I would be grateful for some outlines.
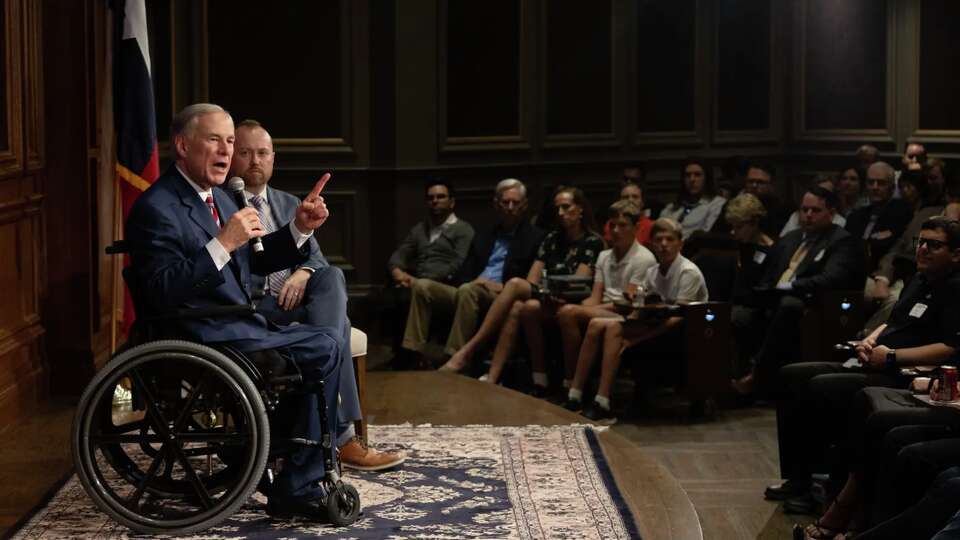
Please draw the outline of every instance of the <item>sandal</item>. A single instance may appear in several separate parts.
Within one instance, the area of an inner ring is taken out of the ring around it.
[[[860,532],[858,526],[853,523],[856,521],[856,516],[852,516],[847,522],[847,529],[829,527],[822,524],[822,516],[806,527],[802,527],[798,524],[794,524],[793,535],[794,540],[832,540],[852,538]],[[853,507],[853,503],[845,503],[840,501],[838,496],[832,502],[824,515],[829,514],[831,509],[835,507],[840,509]]]
[[[819,519],[808,526],[804,527],[799,524],[795,524],[793,530],[793,540],[833,540],[839,535],[843,535],[844,531],[827,527],[821,524]]]

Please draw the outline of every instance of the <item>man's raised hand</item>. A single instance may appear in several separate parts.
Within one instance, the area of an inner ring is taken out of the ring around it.
[[[252,207],[248,207],[235,212],[220,232],[217,239],[227,252],[233,252],[252,238],[264,236],[265,232],[262,227],[258,213],[256,209]]]
[[[329,216],[329,212],[320,193],[331,177],[330,173],[325,173],[318,181],[313,189],[301,203],[296,212],[295,225],[300,232],[304,234],[310,234],[313,230],[322,226]]]

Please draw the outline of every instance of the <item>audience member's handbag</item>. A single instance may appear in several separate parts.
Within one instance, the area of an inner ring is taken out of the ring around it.
[[[593,282],[593,278],[588,276],[568,275],[553,275],[546,278],[547,284],[547,288],[551,297],[563,300],[567,303],[579,303],[591,295]]]

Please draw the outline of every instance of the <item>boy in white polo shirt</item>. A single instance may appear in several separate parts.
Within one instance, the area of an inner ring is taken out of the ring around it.
[[[557,318],[562,340],[565,365],[564,389],[570,387],[582,341],[582,333],[592,318],[619,318],[614,309],[614,303],[633,298],[635,292],[649,268],[656,266],[657,262],[653,253],[636,240],[636,231],[642,212],[641,208],[628,200],[619,200],[608,208],[608,227],[612,248],[601,252],[597,260],[591,296],[578,305],[572,304],[565,305],[558,311]]]
[[[581,410],[582,390],[598,349],[602,349],[601,379],[594,402],[582,413],[589,419],[600,423],[611,424],[617,421],[611,411],[609,395],[612,385],[621,361],[621,354],[625,348],[655,338],[680,327],[682,317],[674,316],[652,324],[632,327],[630,332],[624,333],[623,318],[595,318],[590,321],[577,361],[576,370],[565,407],[571,410]],[[683,243],[681,226],[670,218],[661,218],[655,222],[651,232],[653,248],[660,263],[647,269],[641,285],[648,298],[655,294],[664,304],[681,304],[708,301],[708,294],[704,278],[697,266],[680,254]],[[640,314],[635,310],[629,318],[637,318]]]

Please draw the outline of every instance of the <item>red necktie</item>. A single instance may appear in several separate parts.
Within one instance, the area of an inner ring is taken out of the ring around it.
[[[216,208],[214,202],[212,195],[208,195],[206,199],[206,203],[210,209],[215,223],[216,223],[217,227],[221,227],[219,216]]]

